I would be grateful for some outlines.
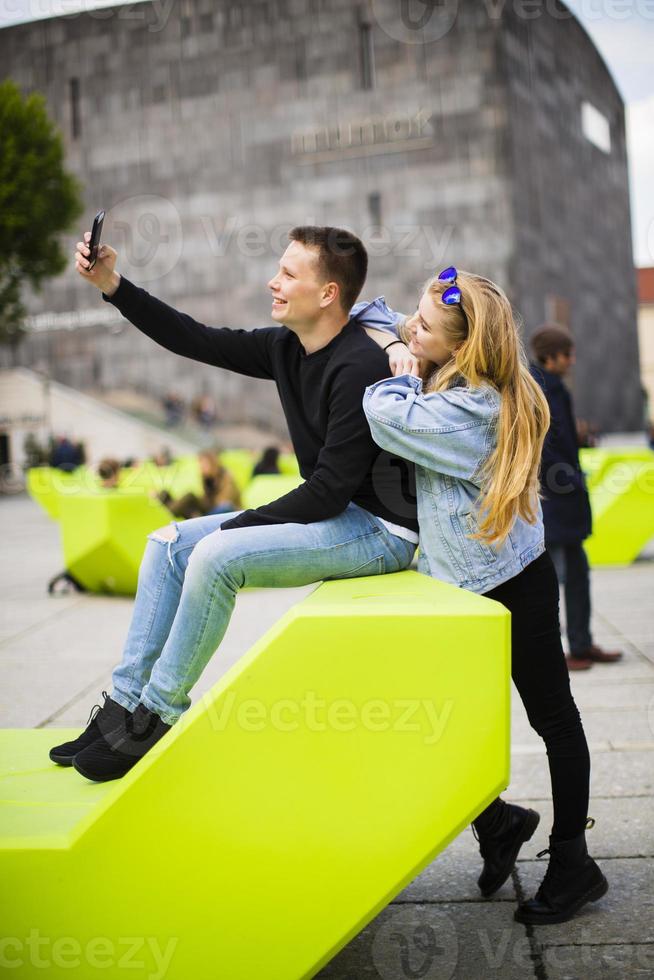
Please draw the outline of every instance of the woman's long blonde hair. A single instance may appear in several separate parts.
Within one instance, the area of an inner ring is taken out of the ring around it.
[[[550,421],[548,404],[540,387],[529,372],[527,359],[510,302],[503,290],[486,278],[459,270],[457,280],[462,296],[461,305],[445,305],[440,299],[448,284],[434,277],[424,285],[438,308],[447,346],[455,355],[439,369],[432,370],[425,380],[425,392],[436,392],[448,389],[461,377],[471,386],[491,384],[501,395],[496,446],[481,470],[481,491],[479,533],[471,536],[501,546],[518,515],[531,524],[536,522],[539,487],[538,474],[543,443]],[[407,322],[403,325],[406,340]]]

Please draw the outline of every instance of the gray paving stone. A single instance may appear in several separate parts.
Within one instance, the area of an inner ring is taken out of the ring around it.
[[[654,676],[646,676],[635,682],[623,681],[622,677],[616,672],[611,679],[592,682],[575,684],[573,691],[575,700],[580,710],[590,708],[635,709],[648,704],[654,692]],[[596,668],[591,668],[590,673]]]
[[[591,793],[594,797],[654,796],[654,752],[646,750],[633,751],[599,752],[592,756]],[[511,782],[505,796],[516,800],[550,797],[550,784],[546,758],[539,755],[517,755],[512,758]]]
[[[398,980],[412,976],[430,980],[486,980],[491,977],[506,980],[527,980],[536,976],[526,931],[513,920],[513,904],[507,903],[433,904],[390,905],[346,946],[317,976],[317,980]]]
[[[543,946],[539,957],[548,980],[628,980],[650,980],[654,975],[654,944],[630,945],[613,945]]]
[[[80,599],[79,595],[60,595],[55,598],[48,596],[40,598],[36,596],[25,597],[17,596],[3,603],[2,616],[0,620],[0,657],[3,646],[12,641],[27,629],[31,629],[37,624],[49,622],[55,617],[79,603]]]
[[[533,927],[535,938],[540,943],[559,946],[608,944],[612,945],[654,943],[654,859],[606,859],[601,861],[601,867],[609,883],[609,892],[597,902],[588,904],[571,920],[555,927],[541,926]],[[524,895],[529,896],[534,894],[544,874],[546,862],[520,862],[517,873]]]
[[[587,739],[592,749],[605,751],[620,748],[630,748],[637,749],[646,743],[654,750],[654,732],[652,724],[652,714],[646,705],[635,709],[614,710],[607,708],[598,709],[590,708],[582,709],[581,716]],[[524,746],[536,748],[543,745],[541,738],[530,726],[526,718],[519,718],[512,721],[512,749],[517,755]]]
[[[466,828],[398,897],[395,901],[420,902],[477,902],[486,903],[488,900],[482,898],[477,885],[477,879],[483,866],[477,843],[470,828]],[[507,901],[515,903],[517,898],[513,883],[510,879],[490,901]]]
[[[638,857],[654,859],[654,797],[626,797],[610,799],[591,797],[588,813],[595,819],[595,826],[585,833],[589,850],[596,858],[629,858]],[[528,805],[540,813],[541,821],[531,841],[523,846],[519,859],[519,866],[525,861],[535,861],[537,853],[548,846],[553,817],[551,799],[534,799],[528,801]],[[508,801],[512,800],[508,793],[503,796]],[[525,800],[521,805],[527,805]]]

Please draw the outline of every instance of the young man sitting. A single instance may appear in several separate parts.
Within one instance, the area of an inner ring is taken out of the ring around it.
[[[387,356],[348,315],[365,281],[368,255],[359,239],[344,230],[326,227],[297,227],[290,232],[290,242],[268,287],[272,294],[272,319],[279,325],[250,331],[207,327],[152,296],[115,272],[117,252],[103,245],[94,268],[88,271],[88,232],[76,248],[76,269],[139,330],[174,353],[250,376],[276,382],[304,484],[267,505],[247,511],[195,518],[150,534],[140,569],[136,600],[121,662],[112,673],[113,690],[78,739],[52,748],[49,758],[61,765],[72,765],[88,779],[102,781],[122,777],[177,720],[190,705],[189,692],[222,640],[234,607],[236,594],[242,587],[295,587],[322,580],[400,571],[410,564],[417,541],[415,498],[407,491],[409,464],[382,451],[373,443],[362,407],[365,388],[390,374]]]

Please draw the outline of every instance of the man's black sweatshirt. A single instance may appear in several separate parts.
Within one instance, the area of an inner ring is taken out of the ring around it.
[[[412,465],[380,449],[373,441],[361,404],[365,388],[390,374],[387,356],[358,323],[351,321],[325,347],[307,355],[297,336],[286,327],[270,327],[250,330],[209,327],[178,311],[122,277],[114,295],[102,297],[116,307],[134,326],[166,349],[183,356],[252,377],[272,380],[276,383],[304,484],[269,504],[244,512],[221,525],[223,529],[281,523],[312,523],[340,515],[351,501],[387,522],[418,532]]]

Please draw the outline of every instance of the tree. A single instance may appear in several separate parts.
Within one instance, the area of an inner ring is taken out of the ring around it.
[[[36,92],[23,98],[18,86],[10,80],[0,82],[0,341],[15,348],[24,332],[25,308],[21,301],[21,288],[27,282],[38,292],[45,280],[59,274],[66,268],[67,258],[58,240],[60,234],[70,229],[83,210],[82,186],[73,175],[66,172],[63,165],[64,149],[61,135],[48,116],[44,97]]]

